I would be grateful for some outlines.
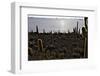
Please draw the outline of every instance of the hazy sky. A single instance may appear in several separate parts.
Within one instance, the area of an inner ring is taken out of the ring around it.
[[[83,18],[79,18],[75,17],[77,18],[73,17],[67,18],[68,17],[64,18],[50,18],[36,17],[28,17],[28,32],[32,31],[35,32],[36,32],[36,24],[38,26],[39,32],[43,32],[43,29],[45,29],[45,32],[50,32],[52,30],[54,33],[56,30],[56,33],[59,29],[61,33],[62,32],[68,32],[68,29],[71,33],[73,30],[73,28],[77,26],[77,22],[78,22],[78,26],[80,29],[80,33],[83,26],[84,26],[84,22]]]

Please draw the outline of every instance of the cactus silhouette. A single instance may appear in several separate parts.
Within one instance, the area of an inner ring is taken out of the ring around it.
[[[80,28],[78,32],[80,35]]]
[[[45,29],[43,29],[43,33],[45,34]]]
[[[38,45],[38,51],[44,52],[43,51],[43,44],[42,39],[38,39],[38,43],[37,41]]]
[[[36,26],[36,33],[38,34],[39,33],[37,24]]]
[[[88,22],[87,24],[88,20],[88,17],[84,17],[84,21],[85,27],[82,27],[82,35],[84,39],[84,57],[87,57],[87,41],[88,29]]]
[[[76,31],[78,35],[78,22],[77,20],[77,24]]]
[[[69,29],[68,32],[69,33],[70,33]]]

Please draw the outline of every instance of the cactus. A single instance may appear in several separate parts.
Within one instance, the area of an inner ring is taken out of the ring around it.
[[[73,28],[73,32],[75,33],[75,28]]]
[[[78,32],[80,35],[80,28]]]
[[[45,34],[45,29],[43,29],[43,33]]]
[[[70,33],[69,29],[68,31],[68,35]]]
[[[42,39],[38,39],[38,43],[37,41],[38,45],[38,51],[44,52],[43,51],[43,44]]]
[[[37,24],[36,26],[36,33],[38,34],[39,33]]]
[[[88,53],[86,53],[87,51],[87,38],[88,30],[88,26],[87,21],[88,23],[88,17],[84,17],[84,21],[85,27],[82,27],[82,35],[84,39],[84,57],[88,57],[87,56],[86,54]]]
[[[80,29],[79,31],[79,25],[78,27],[79,24],[77,20],[77,26],[73,28],[73,32],[77,34],[79,34]]]
[[[77,20],[77,24],[76,31],[78,35],[78,22]]]

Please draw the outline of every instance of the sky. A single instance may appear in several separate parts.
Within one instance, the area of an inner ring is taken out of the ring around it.
[[[61,32],[66,32],[67,34],[68,30],[71,32],[73,31],[73,27],[74,29],[77,25],[77,21],[78,22],[78,26],[80,30],[81,33],[82,31],[81,30],[84,25],[84,22],[83,17],[63,17],[65,18],[61,17],[62,18],[58,17],[44,17],[46,16],[42,17],[43,16],[37,17],[33,16],[29,16],[28,19],[28,32],[32,32],[30,31],[36,32],[36,26],[38,26],[39,32],[41,32],[42,34],[44,28],[45,30],[45,32],[51,32],[49,31],[56,32],[59,30]]]

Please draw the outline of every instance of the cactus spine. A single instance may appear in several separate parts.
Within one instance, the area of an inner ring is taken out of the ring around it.
[[[38,43],[37,41],[38,45],[38,51],[44,52],[43,51],[43,44],[42,39],[38,39]]]
[[[82,35],[84,39],[84,57],[87,57],[87,54],[86,56],[87,52],[87,40],[88,28],[88,22],[87,24],[88,20],[88,17],[84,17],[84,19],[85,27],[82,27]]]

